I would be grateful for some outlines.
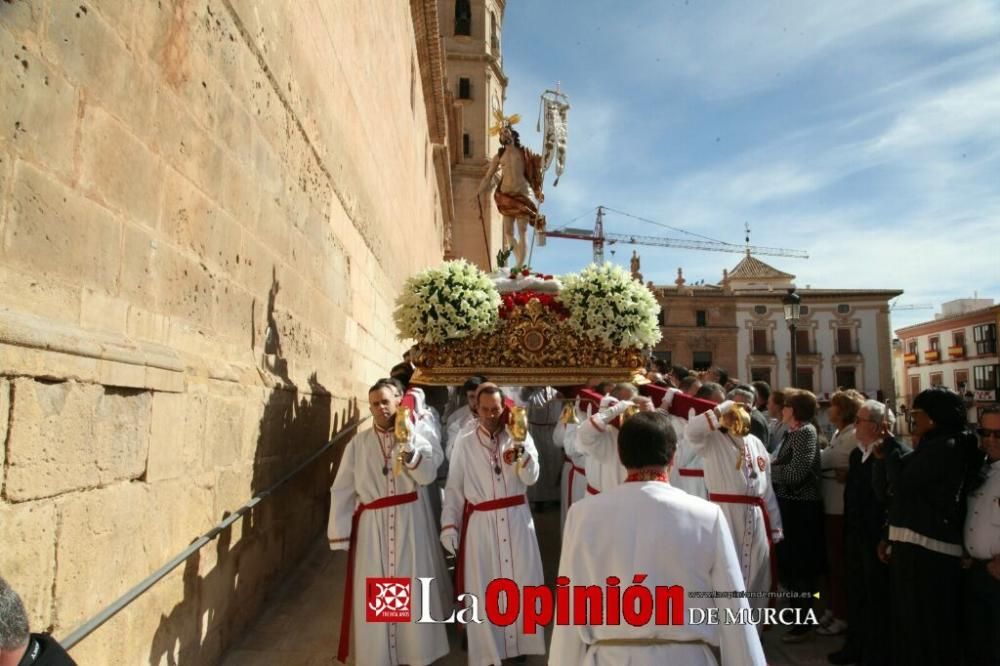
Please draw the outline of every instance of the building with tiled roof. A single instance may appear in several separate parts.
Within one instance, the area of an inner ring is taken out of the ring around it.
[[[719,365],[732,376],[747,381],[761,379],[778,388],[791,386],[791,335],[784,319],[782,299],[792,287],[801,298],[802,315],[797,328],[796,385],[809,389],[824,399],[840,388],[854,387],[873,397],[895,399],[896,392],[893,379],[889,301],[904,293],[898,289],[874,289],[796,288],[794,275],[767,264],[748,252],[731,270],[725,270],[719,284],[688,285],[680,268],[674,285],[652,285],[661,308],[663,338],[654,351],[657,356],[689,368],[702,369]]]
[[[934,319],[897,329],[898,351],[896,358],[896,375],[900,390],[900,400],[908,406],[919,392],[932,386],[941,385],[951,388],[965,395],[968,401],[979,409],[1000,402],[1000,358],[998,354],[997,331],[1000,326],[1000,305],[995,305],[992,299],[959,299],[942,304],[941,311]]]

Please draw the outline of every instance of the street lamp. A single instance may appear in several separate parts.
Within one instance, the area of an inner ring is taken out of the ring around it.
[[[798,321],[800,317],[800,297],[795,291],[795,287],[789,289],[787,294],[782,299],[785,320],[788,326],[790,333],[791,350],[790,361],[791,387],[797,387],[797,340],[796,329]]]

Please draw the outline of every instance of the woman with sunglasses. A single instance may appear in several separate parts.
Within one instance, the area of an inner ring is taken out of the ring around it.
[[[890,620],[892,624],[892,659],[894,664],[955,664],[960,654],[959,639],[962,539],[966,493],[979,468],[982,456],[966,420],[966,408],[961,396],[943,387],[935,387],[923,391],[915,397],[912,410],[914,449],[908,455],[884,457],[879,463],[885,466],[885,477],[891,488],[888,523],[890,595]]]

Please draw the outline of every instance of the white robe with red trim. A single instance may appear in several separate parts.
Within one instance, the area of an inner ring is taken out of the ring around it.
[[[448,653],[449,647],[443,624],[415,624],[421,607],[420,588],[415,578],[435,575],[444,568],[440,547],[426,507],[419,498],[413,503],[366,511],[361,515],[356,536],[355,570],[353,584],[352,654],[358,663],[386,666],[398,664],[426,665]],[[430,442],[415,431],[412,441],[416,455],[399,476],[393,476],[393,461],[398,450],[391,431],[381,434],[374,428],[356,435],[346,446],[331,491],[331,506],[327,532],[331,549],[345,548],[351,533],[352,516],[359,501],[366,504],[387,496],[413,492],[434,480],[436,471]],[[411,579],[411,623],[369,623],[365,622],[366,596],[365,580],[370,577],[399,577]],[[435,617],[444,617],[439,594],[429,601]],[[388,466],[388,474],[383,474],[383,465]]]
[[[595,414],[580,424],[577,433],[576,447],[584,455],[587,483],[599,492],[603,492],[619,485],[623,482],[627,474],[619,459],[617,448],[618,427],[602,423],[598,414]]]
[[[642,585],[652,590],[657,586],[683,586],[686,592],[739,591],[745,588],[729,530],[719,508],[661,481],[626,482],[573,506],[567,518],[558,573],[570,579],[570,585],[597,585],[607,592],[606,578],[615,575],[621,581],[619,594],[624,594],[636,574],[648,575]],[[551,665],[594,666],[659,666],[673,664],[688,666],[713,666],[717,663],[709,645],[720,648],[723,666],[763,666],[766,662],[757,632],[751,624],[687,624],[689,608],[712,609],[730,609],[735,614],[748,607],[745,597],[684,597],[684,623],[657,625],[653,619],[646,625],[632,626],[622,617],[619,624],[554,626],[549,659]],[[601,645],[597,642],[599,641],[652,639],[679,643],[643,646]]]
[[[465,537],[464,592],[478,597],[483,624],[467,623],[468,647],[468,663],[472,666],[483,666],[521,655],[545,653],[544,635],[540,629],[534,636],[525,634],[520,621],[506,627],[495,626],[485,619],[486,586],[496,578],[514,579],[519,587],[544,584],[542,565],[532,515],[526,504],[490,511],[475,512],[471,516]],[[530,434],[524,443],[526,461],[520,472],[503,460],[503,452],[513,447],[513,441],[504,429],[493,439],[479,426],[463,432],[453,447],[442,517],[442,531],[452,526],[460,530],[465,502],[480,503],[525,494],[528,487],[537,481],[539,473],[536,450]],[[500,475],[496,475],[494,454],[499,458]]]
[[[561,491],[560,504],[560,527],[564,526],[569,507],[575,502],[586,497],[586,473],[584,456],[577,450],[576,441],[579,424],[567,424],[559,423],[556,427],[553,434],[553,440],[556,446],[561,448],[570,462],[563,461],[560,484]],[[588,418],[589,414],[577,407],[577,418],[582,422]]]
[[[660,412],[666,414],[677,435],[677,443],[670,475],[670,483],[676,487],[690,494],[708,500],[708,495],[704,478],[704,464],[698,451],[687,442],[685,435],[688,420],[666,412],[661,409]],[[689,470],[693,472],[701,472],[702,476],[694,476],[683,474],[680,470]]]
[[[738,437],[719,431],[719,422],[713,410],[697,415],[690,415],[685,435],[687,443],[702,458],[705,471],[704,481],[709,494],[745,495],[764,498],[768,509],[773,538],[781,539],[781,517],[770,479],[770,457],[763,443],[753,435]],[[769,592],[771,588],[770,551],[763,515],[758,507],[746,504],[718,502],[730,526],[746,588],[750,592]],[[756,597],[750,600],[752,608],[765,608],[768,604],[767,597]]]

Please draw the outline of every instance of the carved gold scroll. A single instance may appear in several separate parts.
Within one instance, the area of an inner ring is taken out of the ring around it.
[[[644,361],[640,350],[635,348],[617,348],[604,341],[585,338],[572,331],[564,318],[535,299],[531,299],[526,304],[513,307],[506,318],[501,318],[492,334],[452,340],[437,344],[419,344],[415,362],[416,370],[412,381],[419,384],[434,385],[459,385],[472,374],[482,375],[499,384],[526,386],[558,386],[583,384],[592,379],[612,381],[631,381],[636,374],[643,374]]]

